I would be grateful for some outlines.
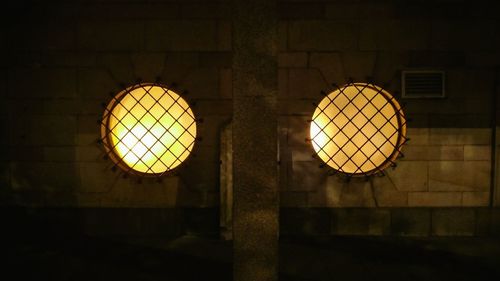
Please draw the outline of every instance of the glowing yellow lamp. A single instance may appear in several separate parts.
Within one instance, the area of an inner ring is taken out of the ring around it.
[[[119,93],[108,105],[105,111],[101,131],[102,140],[112,160],[125,170],[132,171],[142,174],[160,175],[175,168],[185,161],[193,149],[196,136],[196,123],[194,115],[187,102],[175,92],[157,84],[146,84],[142,83],[128,88]]]
[[[372,84],[358,83],[351,83],[328,94],[318,105],[313,115],[310,128],[310,136],[312,145],[318,157],[330,167],[342,173],[352,175],[368,175],[383,170],[393,163],[401,152],[401,147],[406,139],[406,120],[399,104],[390,94],[381,88]]]

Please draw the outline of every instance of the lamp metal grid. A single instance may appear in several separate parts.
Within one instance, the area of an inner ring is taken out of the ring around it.
[[[137,174],[144,176],[162,176],[181,165],[192,152],[196,139],[197,121],[189,104],[179,95],[164,85],[153,83],[139,83],[124,90],[114,96],[105,109],[101,123],[101,139],[107,154],[115,164],[127,173]]]
[[[316,154],[323,162],[337,172],[349,176],[367,176],[379,173],[390,166],[395,166],[395,160],[403,155],[401,149],[404,143],[408,140],[406,136],[406,120],[402,108],[393,96],[381,88],[371,83],[354,83],[350,82],[326,95],[317,106],[311,121],[310,140]]]

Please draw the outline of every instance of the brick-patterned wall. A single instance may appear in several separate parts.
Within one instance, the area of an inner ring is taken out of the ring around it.
[[[230,121],[232,113],[231,38],[231,1],[131,1],[81,1],[67,2],[25,1],[3,9],[3,23],[0,27],[0,126],[3,133],[0,139],[0,204],[5,205],[38,206],[163,208],[168,207],[217,207],[219,198],[219,130]],[[490,199],[492,128],[494,115],[492,103],[500,62],[500,26],[496,10],[473,1],[382,1],[292,0],[279,2],[279,102],[281,205],[286,208],[368,207],[376,212],[378,207],[458,207],[487,206]],[[197,144],[194,156],[177,176],[164,179],[161,183],[145,180],[140,184],[110,171],[110,160],[102,159],[102,151],[96,141],[99,136],[98,120],[102,113],[102,103],[110,100],[109,92],[116,93],[139,78],[145,81],[154,81],[159,75],[165,83],[176,82],[190,93],[185,98],[197,102],[194,112],[205,120],[199,129],[203,141]],[[404,150],[405,156],[387,176],[366,181],[356,180],[346,183],[318,168],[320,163],[311,157],[312,149],[305,141],[308,136],[308,124],[321,91],[330,89],[330,83],[343,84],[350,77],[359,82],[371,81],[384,87],[406,105],[405,114],[412,119],[407,132],[411,140]],[[434,68],[447,71],[447,99],[429,100],[401,100],[400,95],[400,71],[407,68]],[[405,218],[405,208],[390,209],[391,218]],[[422,216],[425,225],[431,223],[430,217]]]
[[[7,204],[34,206],[131,207],[163,207],[184,206],[209,207],[218,203],[219,129],[230,120],[232,112],[231,95],[231,39],[230,6],[227,1],[74,1],[66,3],[51,1],[20,1],[4,9],[4,23],[0,31],[2,56],[0,61],[1,123],[3,132],[1,158],[1,201]],[[161,183],[146,179],[140,184],[111,171],[111,161],[105,159],[97,140],[100,132],[98,123],[103,111],[102,103],[107,103],[111,98],[110,93],[116,93],[139,80],[153,83],[158,76],[164,84],[177,83],[180,90],[187,90],[186,99],[196,102],[194,113],[205,121],[198,128],[203,140],[196,144],[194,155],[179,175],[164,179]]]
[[[281,157],[282,205],[286,207],[467,207],[488,206],[490,201],[492,133],[496,72],[500,62],[499,42],[500,26],[498,16],[482,7],[463,2],[411,1],[405,3],[362,1],[319,1],[312,3],[305,1],[286,1],[281,3],[281,53],[279,59],[280,70],[281,138]],[[317,168],[322,163],[312,158],[313,150],[305,140],[308,136],[308,123],[314,110],[312,103],[321,100],[320,90],[332,90],[331,83],[343,84],[350,78],[362,82],[372,82],[384,87],[405,105],[405,113],[410,120],[408,134],[411,140],[403,149],[404,157],[395,169],[389,169],[385,177],[346,181],[334,176],[329,178],[327,169]],[[446,99],[400,99],[401,73],[405,69],[437,69],[446,71]]]

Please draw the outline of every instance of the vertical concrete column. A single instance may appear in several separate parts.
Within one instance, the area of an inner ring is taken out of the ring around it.
[[[269,281],[278,279],[278,190],[277,155],[277,111],[276,107],[277,85],[277,29],[276,0],[233,0],[233,11],[233,134],[233,239],[234,281]]]

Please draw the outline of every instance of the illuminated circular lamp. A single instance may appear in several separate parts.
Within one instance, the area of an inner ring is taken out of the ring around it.
[[[328,94],[318,105],[313,115],[310,128],[310,137],[312,145],[318,157],[330,167],[339,172],[351,176],[371,175],[381,171],[393,164],[401,152],[401,148],[406,139],[406,121],[401,107],[392,95],[376,85],[361,83],[350,83]]]
[[[193,149],[197,133],[196,120],[190,107],[186,101],[176,93],[162,85],[143,83],[128,88],[118,93],[106,107],[101,128],[101,136],[106,150],[111,159],[123,170],[143,175],[159,176],[174,169],[184,162]]]

